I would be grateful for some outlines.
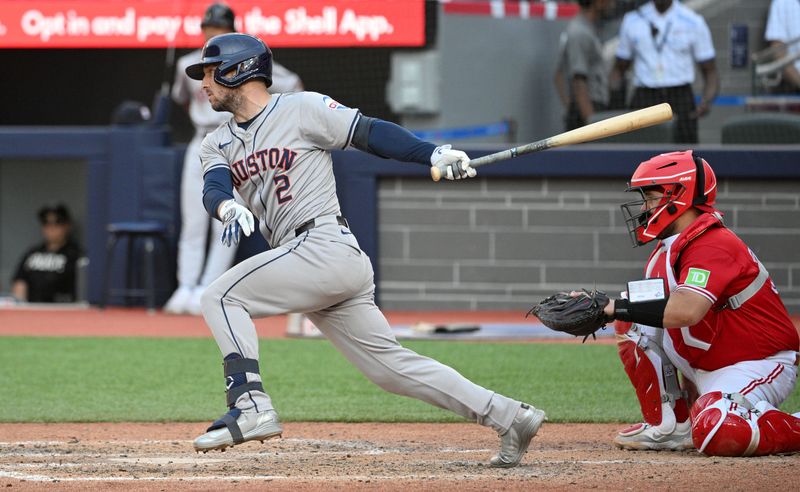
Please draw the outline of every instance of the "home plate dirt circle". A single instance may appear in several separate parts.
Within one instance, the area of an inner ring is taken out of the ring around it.
[[[610,442],[619,424],[545,424],[519,467],[507,470],[490,468],[487,464],[500,442],[491,430],[472,424],[400,424],[286,423],[283,439],[246,443],[223,452],[195,453],[190,442],[206,424],[168,423],[95,424],[0,424],[0,487],[9,490],[51,490],[55,484],[59,490],[250,490],[279,489],[306,490],[366,488],[376,490],[428,489],[439,490],[520,490],[543,489],[683,489],[778,490],[793,487],[800,464],[800,455],[753,458],[707,458],[695,452],[631,452],[615,449]]]

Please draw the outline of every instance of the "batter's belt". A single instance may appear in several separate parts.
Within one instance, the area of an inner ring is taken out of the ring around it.
[[[342,226],[350,228],[345,217],[329,215],[330,216],[323,216],[312,219],[304,223],[295,229],[295,236],[298,236],[304,232],[325,224],[337,223]]]

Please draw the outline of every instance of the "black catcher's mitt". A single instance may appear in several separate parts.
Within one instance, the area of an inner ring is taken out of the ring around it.
[[[603,327],[610,321],[602,311],[609,302],[609,298],[604,292],[595,290],[589,291],[583,289],[577,296],[572,297],[569,292],[560,292],[543,300],[533,307],[526,315],[534,315],[546,326],[556,331],[564,332],[576,336],[583,336],[585,341],[591,334],[594,338],[594,332]]]

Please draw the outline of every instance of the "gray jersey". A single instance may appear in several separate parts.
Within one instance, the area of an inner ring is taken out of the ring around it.
[[[206,137],[202,145],[200,155],[204,174],[210,170],[222,167],[230,169],[235,188],[260,222],[261,233],[273,247],[294,237],[294,230],[308,220],[322,216],[340,214],[331,157],[329,150],[346,148],[350,143],[359,114],[358,110],[343,106],[327,96],[312,91],[274,95],[264,110],[253,119],[246,130],[240,128],[232,118]]]

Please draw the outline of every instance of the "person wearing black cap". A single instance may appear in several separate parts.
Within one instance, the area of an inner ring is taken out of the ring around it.
[[[29,249],[20,261],[12,281],[12,294],[18,301],[43,303],[62,302],[76,302],[76,265],[83,254],[80,247],[71,238],[72,221],[68,210],[63,204],[52,206],[45,206],[37,213],[42,229],[43,242]]]
[[[186,150],[181,183],[181,231],[178,246],[177,265],[178,287],[164,306],[166,313],[200,315],[200,296],[204,289],[208,285],[232,265],[236,252],[236,248],[227,248],[217,240],[222,235],[222,224],[217,221],[210,221],[202,207],[196,207],[202,200],[203,179],[199,155],[200,144],[205,136],[230,118],[230,113],[213,111],[201,86],[201,82],[189,78],[185,72],[185,68],[200,61],[202,52],[198,49],[178,59],[175,78],[171,96],[176,103],[186,108],[195,128],[195,135]],[[216,2],[206,9],[201,24],[202,31],[206,41],[215,36],[236,31],[234,13],[229,6]],[[297,92],[304,89],[299,75],[273,62],[273,83],[269,90],[273,93]],[[210,227],[212,240],[207,246]]]

